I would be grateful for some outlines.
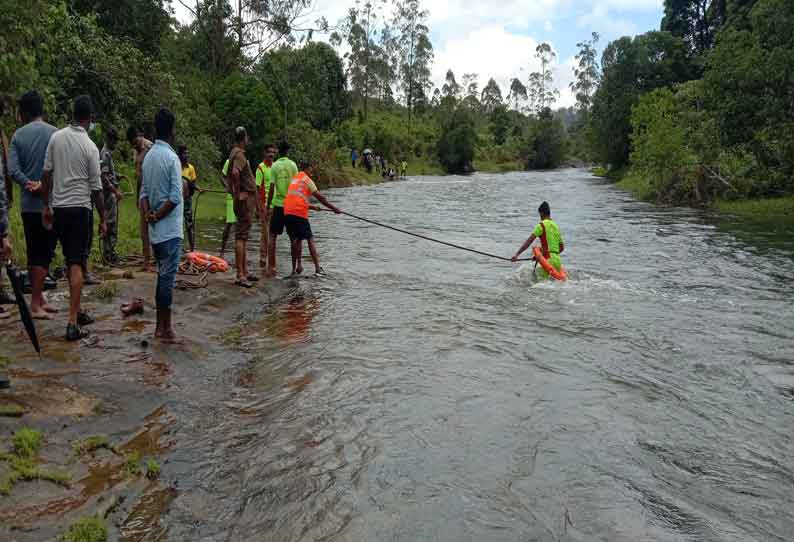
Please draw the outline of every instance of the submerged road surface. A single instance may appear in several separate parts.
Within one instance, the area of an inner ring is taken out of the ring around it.
[[[242,352],[221,356],[210,351],[201,390],[167,407],[176,419],[174,451],[163,472],[178,481],[178,495],[161,521],[167,540],[180,541],[628,541],[792,541],[794,533],[794,230],[741,223],[691,210],[659,208],[635,201],[623,192],[577,169],[547,173],[413,178],[403,182],[330,191],[327,195],[347,211],[456,243],[509,256],[530,233],[540,201],[548,200],[567,241],[563,258],[572,278],[567,284],[532,284],[530,265],[513,265],[440,246],[328,213],[315,213],[313,224],[328,277],[303,279],[287,303],[243,318],[238,338]],[[280,270],[287,269],[286,243],[282,239]]]

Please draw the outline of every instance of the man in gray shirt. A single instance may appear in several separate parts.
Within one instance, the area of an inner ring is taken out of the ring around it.
[[[103,148],[100,152],[101,175],[107,227],[107,231],[102,243],[102,254],[104,262],[111,265],[118,265],[118,256],[116,252],[116,246],[118,234],[118,204],[122,199],[122,193],[119,189],[119,178],[115,170],[112,154],[116,147],[118,140],[117,131],[112,127],[108,127],[105,131]]]
[[[88,242],[91,230],[92,199],[100,218],[100,234],[104,237],[106,230],[105,213],[100,174],[99,151],[86,132],[93,118],[93,105],[90,97],[84,95],[76,98],[74,103],[73,124],[56,132],[51,138],[46,153],[42,176],[44,207],[44,225],[55,229],[68,269],[70,288],[69,322],[67,326],[66,341],[75,341],[88,336],[88,332],[82,329],[78,316],[84,279],[84,269],[88,253]]]
[[[24,94],[19,101],[19,108],[24,125],[15,132],[11,140],[9,156],[9,176],[21,187],[21,215],[26,242],[27,258],[32,291],[31,304],[31,316],[37,319],[50,319],[57,310],[46,301],[43,295],[43,285],[53,258],[57,240],[54,232],[45,228],[42,221],[43,206],[41,177],[47,148],[52,135],[57,129],[42,120],[43,110],[43,99],[37,91],[33,90]]]

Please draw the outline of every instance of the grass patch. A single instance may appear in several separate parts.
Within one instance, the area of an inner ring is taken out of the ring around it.
[[[7,369],[8,365],[10,364],[10,360],[7,356],[1,355],[0,356],[0,370],[4,370]]]
[[[159,463],[153,458],[148,458],[145,464],[146,472],[146,477],[151,480],[159,478],[161,471],[161,467]]]
[[[608,177],[608,171],[605,167],[598,166],[591,169],[592,176],[593,175],[597,177],[604,178]]]
[[[113,280],[109,280],[103,282],[95,287],[93,293],[96,298],[103,301],[110,301],[118,295],[119,291],[119,286],[118,281]]]
[[[33,458],[37,456],[42,440],[42,436],[41,432],[24,426],[16,431],[12,439],[12,443],[15,454],[21,458]]]
[[[794,196],[764,199],[740,200],[721,200],[716,203],[717,210],[723,213],[749,218],[786,218],[794,223]]]
[[[652,201],[654,198],[654,190],[649,180],[636,172],[628,172],[621,177],[617,182],[618,187],[630,193],[636,198],[645,201]]]
[[[26,409],[20,405],[13,403],[0,403],[0,417],[20,417],[26,413]]]
[[[221,335],[221,339],[224,344],[229,345],[234,345],[239,343],[241,339],[242,335],[242,326],[234,326],[227,330]]]
[[[140,464],[141,460],[141,456],[140,452],[136,451],[132,451],[125,454],[124,461],[124,469],[126,473],[130,476],[140,476],[142,472],[141,466]]]
[[[87,517],[79,520],[69,528],[67,532],[59,539],[63,542],[107,542],[108,536],[107,528],[103,520],[98,517]]]
[[[99,435],[72,442],[72,448],[76,456],[82,456],[100,449],[106,449],[114,453],[118,453],[116,449],[109,441],[108,437],[102,435]]]

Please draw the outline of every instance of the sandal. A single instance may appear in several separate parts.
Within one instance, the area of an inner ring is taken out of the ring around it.
[[[259,280],[259,279],[256,275],[252,274],[249,274],[246,278],[248,282],[258,282]]]
[[[241,287],[246,288],[251,288],[252,286],[247,280],[243,279],[237,279],[234,284]]]
[[[78,326],[87,326],[95,323],[95,319],[89,315],[86,311],[79,311],[77,317],[77,322]]]
[[[86,330],[83,330],[79,325],[75,324],[68,324],[66,333],[65,337],[66,341],[74,342],[88,337],[90,333]]]

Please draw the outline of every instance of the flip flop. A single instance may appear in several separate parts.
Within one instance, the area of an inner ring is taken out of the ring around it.
[[[251,284],[244,279],[237,279],[234,284],[241,287],[246,288],[251,288],[252,286]]]
[[[248,282],[258,282],[259,280],[259,279],[256,275],[252,274],[249,274],[246,278]]]
[[[144,306],[142,298],[134,298],[130,303],[124,303],[121,307],[122,316],[127,317],[136,314],[143,314],[144,310]]]

